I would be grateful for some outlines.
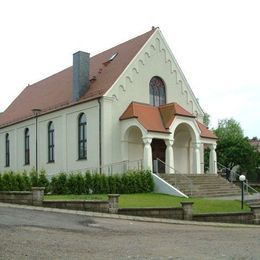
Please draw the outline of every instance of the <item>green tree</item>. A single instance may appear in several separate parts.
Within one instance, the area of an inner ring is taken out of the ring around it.
[[[203,120],[203,124],[208,127],[209,127],[210,123],[210,115],[208,113],[204,112]]]
[[[259,165],[259,157],[260,157],[259,153],[250,143],[247,137],[244,137],[243,130],[238,122],[231,118],[232,119],[225,119],[218,122],[218,128],[214,131],[218,138],[217,143],[217,148],[216,150],[218,158],[218,162],[230,168],[235,167],[233,166],[239,165],[239,171],[247,173],[247,177],[252,179],[255,174],[256,170]]]

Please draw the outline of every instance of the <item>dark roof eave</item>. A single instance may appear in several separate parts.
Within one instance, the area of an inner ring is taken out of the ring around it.
[[[218,140],[217,139],[219,138],[217,137],[212,137],[200,135],[201,138],[210,139]]]
[[[171,134],[171,132],[169,131],[161,131],[157,130],[145,129],[149,132],[154,132],[158,133]]]

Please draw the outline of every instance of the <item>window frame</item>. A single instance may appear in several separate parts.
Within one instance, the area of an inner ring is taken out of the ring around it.
[[[87,119],[85,113],[81,113],[78,118],[78,160],[83,160],[87,159]]]
[[[158,106],[165,105],[166,103],[166,87],[164,82],[161,77],[155,76],[153,77],[152,77],[149,83],[149,93],[150,105],[158,107]]]
[[[5,167],[10,167],[10,144],[9,133],[6,133],[5,138]]]
[[[48,124],[48,163],[52,163],[55,162],[55,153],[54,155],[55,149],[54,151],[55,146],[54,137],[55,139],[54,133],[55,131],[53,121],[50,121]]]
[[[25,165],[29,165],[30,163],[30,139],[29,128],[26,128],[24,131],[24,163]]]

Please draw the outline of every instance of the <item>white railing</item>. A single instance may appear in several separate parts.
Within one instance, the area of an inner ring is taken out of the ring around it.
[[[236,172],[233,170],[225,166],[218,162],[217,165],[218,170],[218,174],[225,178],[229,181],[233,183],[234,181],[238,181],[240,175]],[[243,190],[247,193],[249,193],[249,190],[254,193],[259,193],[258,191],[248,184],[248,180],[246,179],[243,183]],[[224,173],[224,177],[223,175]]]
[[[159,174],[159,163],[161,163],[165,168],[165,174],[167,168],[173,170],[174,173],[171,174],[174,180],[174,184],[175,188],[178,188],[178,175],[176,174],[181,174],[181,178],[183,178],[187,180],[189,184],[188,187],[190,194],[187,195],[192,196],[193,187],[193,183],[191,179],[186,176],[186,175],[179,172],[174,168],[168,165],[160,159],[158,158],[156,158],[155,162],[157,163],[154,166],[154,171],[158,176]]]
[[[99,167],[92,167],[81,169],[82,172],[98,173],[103,173],[109,175],[117,174],[121,174],[127,171],[132,170],[142,170],[143,168],[143,163],[141,159],[139,160],[131,161],[127,160],[119,162],[103,165]]]

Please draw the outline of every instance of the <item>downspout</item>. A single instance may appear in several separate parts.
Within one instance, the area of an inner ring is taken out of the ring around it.
[[[99,173],[103,172],[102,171],[102,132],[101,134],[102,127],[101,112],[101,98],[98,99],[99,107]]]

